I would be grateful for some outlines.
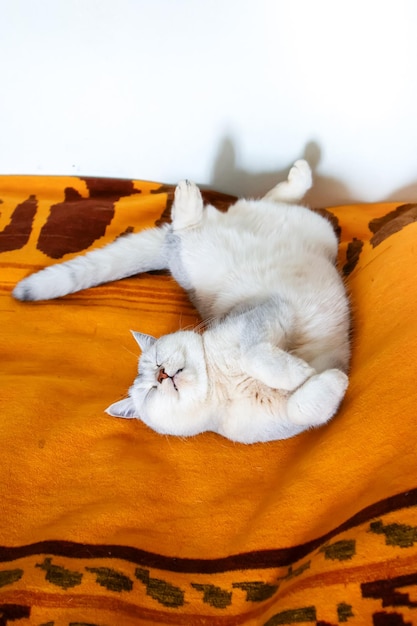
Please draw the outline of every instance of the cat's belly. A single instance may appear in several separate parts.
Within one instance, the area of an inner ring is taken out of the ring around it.
[[[248,411],[255,415],[258,411],[275,413],[280,411],[285,405],[290,392],[284,390],[272,389],[261,382],[253,379],[250,379],[236,386],[236,392],[233,397],[229,399],[229,406],[232,411]]]
[[[286,411],[288,392],[270,389],[260,385],[257,392],[257,385],[253,385],[254,395],[242,396],[231,401],[224,413],[217,432],[222,435],[234,441],[247,444],[269,441],[276,439],[285,439],[293,436],[303,429],[288,422]]]

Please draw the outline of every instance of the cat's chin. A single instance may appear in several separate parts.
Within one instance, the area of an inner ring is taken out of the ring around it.
[[[209,422],[206,416],[202,416],[198,417],[194,412],[192,415],[187,415],[182,411],[177,412],[171,411],[169,415],[164,414],[152,415],[147,414],[146,410],[141,411],[142,415],[139,417],[139,412],[135,406],[130,397],[114,403],[107,408],[105,412],[114,417],[132,419],[138,419],[154,431],[163,435],[168,435],[186,437],[194,436],[211,429]]]
[[[159,428],[154,425],[147,424],[144,422],[150,429],[160,435],[182,437],[187,438],[196,436],[201,434],[208,429],[192,429],[188,428],[182,429],[180,428],[168,429],[165,424],[163,427]]]
[[[183,437],[190,437],[198,435],[209,430],[213,430],[210,423],[206,416],[199,416],[194,413],[192,415],[188,415],[181,411],[177,414],[173,413],[161,419],[161,416],[155,416],[143,415],[141,419],[146,425],[159,434]]]
[[[135,402],[135,390],[133,387],[131,396],[112,404],[106,409],[106,413],[113,417],[128,419],[138,419],[158,434],[185,437],[189,437],[197,435],[209,430],[215,430],[210,410],[204,407],[204,402],[199,402],[195,397],[193,402],[188,402],[188,407],[178,401],[178,397],[170,397],[164,394],[154,394],[153,401],[147,401]]]

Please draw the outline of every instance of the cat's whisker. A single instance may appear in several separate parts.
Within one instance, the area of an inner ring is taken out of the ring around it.
[[[130,350],[127,346],[123,345],[122,344],[122,348],[127,352],[134,356],[136,360],[140,357],[139,356],[136,352],[135,354],[131,349]]]
[[[198,333],[203,332],[216,321],[216,317],[215,316],[211,316],[201,321],[193,327],[192,327],[194,331]]]
[[[182,331],[195,330],[195,325],[193,324],[188,324],[184,326],[183,327],[180,323],[179,328]]]
[[[180,330],[184,330],[183,325],[183,315],[181,311],[179,321],[179,328]]]

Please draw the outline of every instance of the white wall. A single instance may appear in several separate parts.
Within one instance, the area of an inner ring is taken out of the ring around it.
[[[407,0],[0,0],[0,173],[71,174],[133,177],[173,183],[184,176],[235,194],[260,194],[285,174],[291,162],[304,154],[316,168],[316,187],[309,197],[313,205],[339,203],[354,199],[370,201],[390,198],[417,199],[417,2]]]

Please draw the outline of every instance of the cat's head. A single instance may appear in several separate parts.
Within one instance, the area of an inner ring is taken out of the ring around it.
[[[135,418],[140,419],[158,433],[185,436],[195,435],[208,429],[208,421],[207,400],[209,388],[202,336],[192,331],[181,331],[163,336],[159,339],[137,332],[131,332],[142,350],[138,368],[138,375],[130,389],[128,398],[113,404],[105,411],[114,417]]]

